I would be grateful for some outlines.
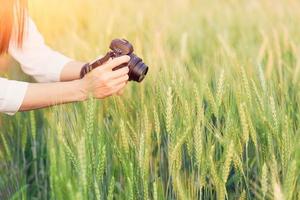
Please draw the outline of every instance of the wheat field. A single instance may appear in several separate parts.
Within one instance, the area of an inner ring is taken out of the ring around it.
[[[155,0],[149,1],[83,0],[30,0],[29,11],[50,47],[78,60],[87,61],[105,53],[111,40],[115,38],[126,38],[134,44],[136,54],[142,57],[150,68],[146,79],[140,84],[130,82],[123,96],[100,100],[90,99],[83,103],[77,103],[17,114],[12,117],[0,114],[0,199],[111,200],[115,199],[142,200],[255,199],[300,199],[300,79],[300,2],[295,0],[224,0]],[[16,63],[12,62],[13,67],[7,73],[8,77],[20,80],[33,81],[19,71]]]

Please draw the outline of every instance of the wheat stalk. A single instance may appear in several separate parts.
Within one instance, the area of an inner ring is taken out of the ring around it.
[[[159,117],[157,112],[156,107],[153,107],[153,112],[154,122],[154,126],[155,124],[154,129],[155,131],[158,144],[159,147],[160,145],[160,138],[161,140],[160,131],[160,122]]]
[[[138,156],[139,156],[138,159],[139,166],[142,171],[142,174],[144,174],[143,169],[144,158],[145,148],[145,136],[143,131],[141,135],[140,134],[140,139],[139,143],[140,141]]]

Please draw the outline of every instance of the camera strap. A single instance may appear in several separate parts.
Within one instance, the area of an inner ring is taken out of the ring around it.
[[[91,63],[86,63],[82,68],[80,72],[80,78],[82,78],[88,73],[97,67],[98,67],[102,65],[110,59],[108,58],[114,57],[114,53],[111,51],[109,52],[103,57],[98,59]]]

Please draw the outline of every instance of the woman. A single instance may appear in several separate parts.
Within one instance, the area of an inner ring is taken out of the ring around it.
[[[73,60],[59,53],[54,51],[45,45],[43,38],[37,29],[33,21],[27,16],[26,7],[26,0],[0,0],[0,56],[6,53],[8,53],[20,63],[23,71],[32,76],[40,83],[29,83],[10,80],[4,78],[0,78],[0,112],[6,113],[12,115],[18,111],[26,111],[50,106],[59,104],[86,100],[90,94],[96,98],[101,99],[116,94],[121,94],[123,88],[125,87],[128,80],[128,66],[112,72],[113,68],[130,60],[129,56],[124,56],[111,60],[89,73],[82,79],[80,79],[80,71],[84,64]]]

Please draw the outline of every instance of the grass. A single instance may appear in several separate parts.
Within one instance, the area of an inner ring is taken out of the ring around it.
[[[208,1],[158,0],[137,2],[132,0],[124,2],[116,1],[80,0],[50,1],[31,0],[30,12],[47,41],[52,47],[74,58],[86,61],[105,53],[111,39],[118,37],[124,37],[133,42],[137,54],[141,56],[150,67],[149,75],[142,84],[130,83],[123,97],[114,97],[99,101],[92,99],[86,102],[60,106],[27,113],[19,113],[12,117],[1,115],[0,120],[0,199],[7,199],[158,199],[300,199],[300,175],[299,112],[300,92],[299,79],[300,65],[299,44],[300,40],[299,15],[300,2],[291,0],[281,1],[262,0],[246,1]],[[10,77],[16,77],[15,73],[11,73]]]

